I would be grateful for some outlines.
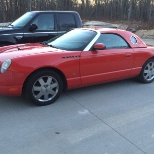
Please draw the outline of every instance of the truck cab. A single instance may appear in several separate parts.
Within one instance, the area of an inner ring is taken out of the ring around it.
[[[41,42],[46,41],[58,35],[60,35],[73,28],[78,28],[82,27],[82,24],[81,19],[78,13],[74,11],[31,11],[26,13],[6,27],[2,28],[0,28],[0,46],[2,46],[16,44],[30,43]]]

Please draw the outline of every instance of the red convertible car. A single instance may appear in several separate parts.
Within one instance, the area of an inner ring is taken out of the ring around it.
[[[127,31],[116,29],[86,29],[75,29],[65,34],[54,40],[49,40],[48,42],[31,44],[21,44],[2,47],[0,49],[0,94],[17,96],[24,95],[33,102],[38,105],[47,105],[52,103],[58,99],[63,90],[107,82],[129,78],[136,77],[144,83],[151,83],[154,79],[154,47],[146,45],[139,37],[132,33]]]

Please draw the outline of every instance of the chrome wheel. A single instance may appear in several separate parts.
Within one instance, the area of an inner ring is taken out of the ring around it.
[[[26,81],[24,90],[23,91],[27,99],[31,100],[33,102],[37,105],[42,105],[40,106],[47,105],[48,105],[54,102],[59,98],[61,93],[62,93],[63,89],[63,82],[59,74],[49,69],[44,69],[46,70],[41,70],[36,72],[29,76],[28,80]]]
[[[54,77],[48,76],[44,76],[40,78],[34,83],[32,91],[34,97],[39,101],[44,102],[49,101],[55,97],[58,92],[59,88],[59,86],[57,81]]]
[[[152,61],[148,63],[145,67],[143,71],[143,75],[145,80],[150,81],[154,79],[154,62]]]
[[[140,81],[144,83],[149,83],[153,81],[154,79],[154,59],[149,59],[143,66],[139,76],[138,76]]]

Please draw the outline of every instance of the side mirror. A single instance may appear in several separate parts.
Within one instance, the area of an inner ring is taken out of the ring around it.
[[[94,45],[93,49],[96,50],[102,50],[106,49],[106,46],[102,43],[98,43],[94,44]]]
[[[36,24],[32,24],[31,26],[30,24],[29,31],[33,31],[37,29],[38,28]]]

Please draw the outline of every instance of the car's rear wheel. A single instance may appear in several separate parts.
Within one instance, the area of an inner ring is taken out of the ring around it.
[[[42,70],[40,71],[35,73],[31,76],[30,77],[27,82],[25,86],[25,93],[26,97],[36,104],[39,105],[43,106],[44,105],[48,105],[56,101],[59,97],[62,92],[63,88],[63,83],[61,77],[56,72],[48,70]]]
[[[154,59],[149,59],[143,66],[141,72],[139,76],[140,81],[144,83],[149,83],[153,81],[154,79]]]

